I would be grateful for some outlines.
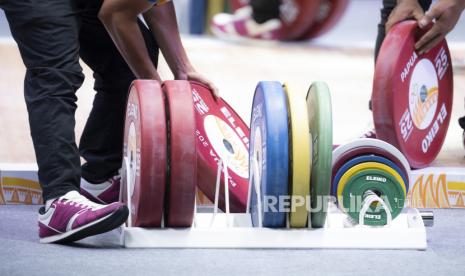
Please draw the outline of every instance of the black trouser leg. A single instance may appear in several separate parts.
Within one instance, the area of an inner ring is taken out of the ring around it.
[[[117,173],[121,167],[122,159],[124,124],[126,102],[129,87],[135,77],[116,48],[107,32],[97,17],[102,0],[82,0],[82,24],[79,38],[81,47],[80,52],[81,58],[94,72],[95,83],[94,88],[96,92],[92,110],[88,119],[80,141],[80,154],[87,161],[82,167],[82,177],[92,183],[102,183]],[[139,22],[154,64],[157,64],[158,52],[158,47],[150,32],[143,24]]]
[[[381,10],[381,19],[379,24],[378,25],[378,32],[375,49],[375,62],[377,58],[379,53],[379,51],[386,34],[385,31],[385,25],[393,9],[395,8],[396,4],[396,0],[383,0],[383,7]],[[424,11],[428,10],[430,6],[432,1],[430,0],[418,0]]]
[[[252,6],[253,12],[253,18],[256,22],[260,24],[272,19],[278,18],[280,17],[280,13],[279,8],[280,8],[281,0],[251,0],[250,5]]]
[[[44,200],[61,196],[72,190],[78,190],[80,178],[80,161],[74,135],[76,100],[75,92],[81,85],[84,78],[79,62],[78,30],[79,22],[75,12],[74,1],[70,0],[9,0],[0,2],[0,7],[5,11],[12,34],[18,45],[22,58],[27,70],[24,85],[24,91],[29,117],[30,129],[39,168],[39,179],[43,192]]]

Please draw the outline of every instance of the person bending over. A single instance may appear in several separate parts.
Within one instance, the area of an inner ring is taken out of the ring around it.
[[[0,0],[0,8],[4,10],[13,37],[17,43],[26,71],[24,90],[33,144],[39,169],[38,174],[45,204],[39,211],[38,223],[40,243],[71,242],[114,229],[126,221],[129,213],[127,207],[118,202],[120,181],[119,171],[122,161],[124,119],[129,85],[137,78],[148,78],[159,79],[155,69],[158,59],[158,40],[163,51],[168,51],[167,59],[177,79],[192,79],[214,86],[194,70],[185,54],[179,39],[172,4],[168,4],[163,11],[151,10],[147,20],[156,34],[157,40],[140,19],[131,16],[130,31],[138,37],[129,47],[121,46],[125,56],[131,63],[131,69],[121,55],[98,17],[103,0],[38,0],[30,1]],[[84,76],[79,62],[80,58],[93,70],[94,88],[96,92],[91,112],[86,124],[78,148],[75,139],[76,90],[83,84]],[[135,59],[143,62],[144,66],[134,65],[133,58],[127,58],[127,50],[132,46],[142,49],[143,58]],[[80,156],[86,161],[81,167]]]

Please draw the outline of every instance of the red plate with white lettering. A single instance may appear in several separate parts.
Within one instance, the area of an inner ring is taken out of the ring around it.
[[[428,30],[419,30],[416,21],[406,21],[395,25],[387,35],[381,48],[375,70],[372,99],[374,122],[378,138],[388,142],[398,148],[406,157],[413,168],[422,168],[428,166],[436,157],[440,151],[444,141],[451,117],[453,90],[453,77],[451,60],[449,50],[445,40],[441,41],[437,46],[425,54],[419,55],[414,51],[414,43]]]
[[[318,12],[316,16],[315,21],[301,39],[312,39],[322,35],[327,32],[337,24],[346,10],[350,0],[323,0],[318,8]]]
[[[128,204],[130,209],[130,226],[139,227],[160,227],[162,221],[166,179],[167,159],[167,136],[164,97],[158,81],[142,80],[135,80],[131,86],[127,104],[124,135],[122,191],[121,196],[124,203]],[[127,203],[130,196],[131,202]]]
[[[165,208],[165,223],[167,227],[189,227],[192,225],[195,208],[195,198],[197,182],[197,158],[195,128],[195,117],[190,83],[187,81],[165,81],[163,84],[163,90],[167,99],[169,134],[169,182],[167,186],[167,194]]]
[[[216,179],[219,159],[226,161],[228,168],[229,179],[230,209],[231,212],[246,212],[248,185],[248,170],[249,128],[235,111],[221,98],[214,100],[210,90],[206,87],[199,83],[191,82],[192,92],[194,100],[196,127],[198,162],[198,186],[207,196],[213,202],[215,197]],[[219,196],[219,205],[222,210],[225,210],[224,199],[224,176],[222,173],[221,180],[221,188]]]
[[[318,8],[321,0],[314,0],[310,1],[306,0],[281,0],[280,11],[280,18],[282,26],[278,33],[278,37],[283,40],[292,40],[297,39],[303,35],[314,22],[315,17],[318,12]]]

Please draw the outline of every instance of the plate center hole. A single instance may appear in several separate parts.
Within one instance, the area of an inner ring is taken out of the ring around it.
[[[223,138],[223,143],[228,152],[231,152],[229,153],[234,154],[234,150],[232,145],[228,140],[224,139]]]

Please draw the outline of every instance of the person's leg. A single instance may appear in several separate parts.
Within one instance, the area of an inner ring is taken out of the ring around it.
[[[12,34],[18,45],[22,58],[27,70],[24,85],[24,91],[29,117],[29,123],[39,169],[39,181],[43,190],[43,199],[47,200],[59,197],[70,191],[79,189],[80,175],[80,161],[74,133],[76,102],[75,92],[81,85],[84,78],[79,62],[79,56],[78,33],[79,23],[74,11],[73,1],[59,0],[31,0],[25,1],[7,0],[1,2],[1,7],[5,12]]]
[[[25,97],[29,115],[30,126],[39,169],[39,177],[46,205],[39,209],[38,223],[40,243],[70,242],[109,231],[119,226],[127,219],[129,211],[122,203],[103,205],[93,203],[79,194],[80,174],[80,157],[75,141],[74,129],[75,123],[76,97],[75,93],[82,83],[84,78],[79,62],[79,29],[80,23],[75,0],[48,0],[6,1],[0,0],[0,5],[5,11],[13,35],[18,44],[20,52],[27,69],[25,83]]]
[[[378,31],[376,43],[375,48],[375,62],[377,58],[378,57],[379,51],[386,34],[385,31],[385,25],[393,9],[395,8],[396,4],[396,0],[383,0],[383,7],[381,10],[381,19],[379,24],[378,25]],[[430,6],[432,1],[430,0],[418,0],[424,11],[428,10]]]
[[[81,47],[80,55],[83,60],[94,72],[95,83],[94,88],[96,92],[92,110],[88,119],[80,141],[80,154],[87,161],[82,167],[82,178],[91,183],[101,183],[106,181],[117,173],[121,167],[122,159],[124,123],[126,103],[129,87],[135,77],[118,51],[104,27],[97,17],[102,1],[96,0],[92,1],[85,1],[80,12],[82,16],[82,24],[79,38]],[[147,28],[139,21],[142,31],[153,62],[157,65],[158,55],[158,47],[155,40]]]
[[[252,16],[255,21],[260,24],[264,23],[272,19],[275,19],[280,17],[280,8],[281,0],[251,0],[250,3],[251,6],[253,11]]]

